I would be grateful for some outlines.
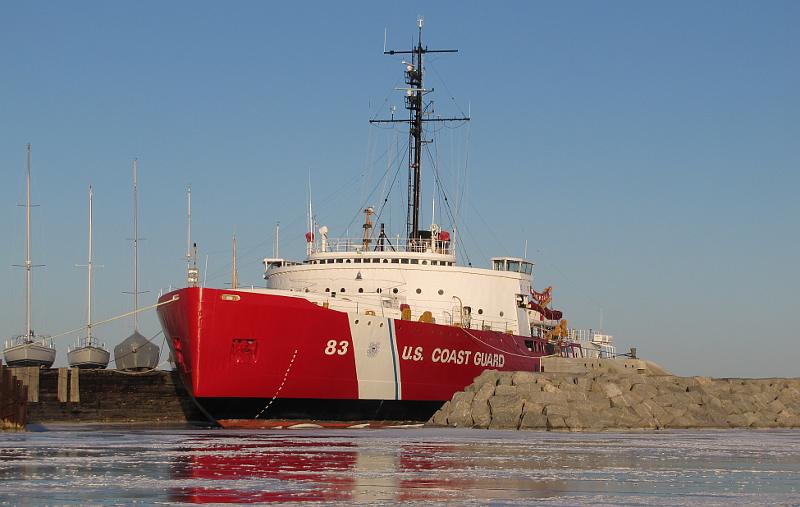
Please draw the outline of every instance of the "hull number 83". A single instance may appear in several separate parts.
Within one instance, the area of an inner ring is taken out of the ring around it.
[[[326,345],[324,352],[327,355],[344,355],[348,352],[349,341],[343,341],[329,340]]]

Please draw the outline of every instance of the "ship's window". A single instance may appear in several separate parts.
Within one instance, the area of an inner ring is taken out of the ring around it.
[[[336,263],[343,263],[343,259],[336,259]]]
[[[363,293],[364,292],[363,288],[359,288],[358,291],[359,293]]]
[[[499,312],[500,317],[503,317],[504,316],[504,312],[502,311]]]
[[[346,263],[350,263],[353,261],[350,259],[346,259],[345,263],[346,261]]]
[[[332,259],[328,259],[327,258],[326,263],[334,263],[334,260]]]
[[[420,288],[417,288],[416,291],[417,294],[421,294],[421,292],[422,292]]]
[[[381,259],[375,258],[371,260],[373,261],[371,262],[376,263],[380,263],[381,261]]]
[[[340,292],[343,293],[345,292],[345,288],[340,288]]]
[[[393,288],[392,292],[395,294],[399,293],[398,292],[398,289],[397,288]]]
[[[362,263],[362,259],[361,258],[357,258],[353,260],[355,261],[353,262],[358,263]]]
[[[412,264],[418,264],[419,261],[416,259],[411,259],[410,262]]]
[[[526,348],[530,351],[533,351],[534,345],[534,341],[532,340],[525,340],[525,344]]]
[[[377,288],[376,291],[377,293],[381,293],[382,291],[382,289],[381,288]]]
[[[390,261],[387,259],[383,259],[382,263],[383,261],[383,263],[387,263]]]
[[[503,262],[500,260],[494,260],[493,263],[493,270],[497,270],[499,271],[503,270],[503,265],[502,267]]]
[[[520,270],[520,263],[517,261],[513,261],[509,260],[508,263],[508,271],[513,272],[519,272]]]
[[[421,264],[426,265],[428,264],[428,261],[427,260],[423,260],[421,263]]]
[[[308,288],[305,288],[305,291],[306,293],[310,291],[309,290]]]
[[[325,292],[328,293],[326,292],[330,292],[330,288],[325,288]]]
[[[478,315],[483,314],[483,310],[482,309],[478,309],[478,314],[480,314]]]
[[[395,263],[399,263],[399,259],[395,259],[397,258],[391,260],[393,261],[390,262]]]
[[[439,289],[438,292],[439,295],[443,295],[444,293],[445,292],[441,289]]]
[[[408,264],[409,263],[409,259],[403,258],[400,262],[404,264]]]

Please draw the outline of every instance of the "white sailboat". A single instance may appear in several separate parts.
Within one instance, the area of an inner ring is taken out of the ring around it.
[[[4,352],[5,361],[10,366],[36,366],[48,368],[55,362],[56,352],[51,339],[48,337],[35,334],[32,324],[31,299],[31,277],[33,265],[31,259],[30,211],[31,145],[27,144],[27,153],[26,196],[26,227],[25,260],[23,267],[26,273],[26,283],[25,288],[26,304],[25,308],[26,316],[26,333],[6,341]]]
[[[138,278],[138,243],[140,239],[138,229],[138,195],[137,162],[135,158],[132,163],[133,183],[133,254],[134,259],[133,288],[132,292],[134,305],[133,312],[134,329],[133,333],[114,348],[114,352],[116,368],[120,370],[140,371],[153,369],[157,367],[160,355],[160,348],[151,342],[138,331],[138,296],[143,293],[139,291]]]
[[[88,247],[88,261],[87,265],[88,277],[88,284],[87,297],[88,301],[87,310],[87,330],[86,337],[81,339],[76,346],[70,348],[67,355],[69,366],[87,369],[103,369],[107,367],[110,359],[110,353],[106,350],[102,344],[98,343],[92,333],[92,277],[93,269],[92,212],[93,190],[91,186],[89,188],[89,224]]]

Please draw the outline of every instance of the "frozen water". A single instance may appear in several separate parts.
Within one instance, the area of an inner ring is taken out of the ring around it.
[[[540,505],[679,505],[800,504],[800,431],[685,431],[642,433],[559,433],[442,429],[273,430],[123,429],[112,427],[61,427],[42,432],[0,434],[0,504],[25,505],[235,503],[304,502],[384,504],[403,502],[422,504],[525,504],[534,501]]]

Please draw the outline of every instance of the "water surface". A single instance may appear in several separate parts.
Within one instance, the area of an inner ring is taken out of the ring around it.
[[[749,504],[800,505],[800,431],[684,431],[649,433],[551,433],[457,429],[265,430],[138,429],[105,427],[63,427],[41,432],[0,433],[0,504],[22,505],[241,503],[306,502],[382,504],[401,502],[424,504],[524,504],[534,502],[540,505],[610,504],[641,505],[742,505]]]

